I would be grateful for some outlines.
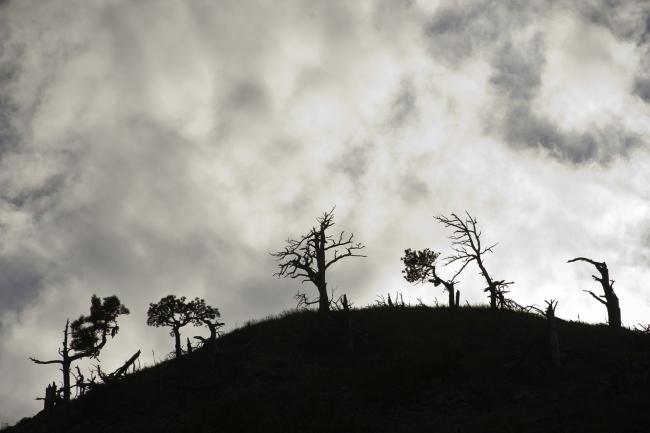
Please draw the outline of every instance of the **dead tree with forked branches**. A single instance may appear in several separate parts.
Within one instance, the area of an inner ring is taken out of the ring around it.
[[[444,259],[444,264],[461,263],[459,274],[470,262],[476,262],[481,274],[487,282],[487,287],[484,291],[489,293],[491,309],[505,308],[507,304],[505,297],[506,288],[513,283],[502,280],[494,280],[486,270],[484,262],[484,255],[489,252],[492,253],[496,243],[488,246],[482,245],[481,239],[482,233],[477,227],[477,219],[473,217],[467,212],[464,220],[453,212],[450,217],[441,215],[434,218],[446,227],[454,230],[450,236],[452,247],[455,254],[448,256]]]
[[[280,277],[298,278],[303,282],[311,282],[317,287],[319,298],[311,301],[306,295],[301,294],[299,301],[306,305],[318,304],[318,313],[325,314],[330,310],[330,302],[327,290],[326,272],[333,264],[346,257],[367,257],[356,252],[364,248],[363,244],[354,241],[354,236],[351,232],[348,236],[343,230],[338,236],[329,235],[328,230],[334,226],[333,213],[334,207],[317,219],[318,225],[314,227],[306,234],[297,239],[288,239],[287,244],[283,250],[271,253],[279,262],[279,271],[273,275]]]
[[[583,291],[587,293],[606,307],[608,315],[608,321],[609,327],[617,329],[621,328],[621,316],[619,300],[613,289],[614,280],[610,279],[609,271],[606,262],[599,262],[583,257],[578,257],[567,261],[567,263],[571,263],[579,261],[583,261],[594,265],[600,274],[600,277],[592,275],[593,279],[601,284],[604,294],[599,296],[588,290]]]
[[[427,249],[421,250],[416,250],[406,249],[404,255],[401,259],[404,264],[403,274],[405,279],[409,282],[414,283],[424,283],[428,282],[433,283],[436,287],[442,284],[444,288],[448,293],[449,308],[455,308],[459,306],[460,292],[454,289],[458,277],[463,270],[465,266],[462,266],[450,279],[446,280],[440,277],[436,268],[436,262],[441,253]]]

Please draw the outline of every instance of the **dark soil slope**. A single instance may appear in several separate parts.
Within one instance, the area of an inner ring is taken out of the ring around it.
[[[614,332],[606,327],[560,321],[558,327],[564,367],[556,370],[550,361],[545,319],[529,314],[491,311],[477,307],[457,310],[418,308],[372,308],[352,311],[354,353],[350,349],[342,313],[335,312],[326,324],[311,312],[295,313],[250,325],[222,337],[218,354],[207,348],[131,375],[119,383],[101,386],[85,397],[20,422],[6,433],[49,432],[394,432],[650,432],[650,336],[629,331]]]

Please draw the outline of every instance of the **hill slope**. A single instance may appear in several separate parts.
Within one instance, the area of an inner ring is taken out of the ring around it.
[[[327,326],[313,312],[299,312],[253,324],[225,335],[220,341],[220,353],[205,349],[133,374],[121,382],[103,386],[72,403],[22,421],[6,433],[41,432],[397,432],[429,431],[456,432],[650,432],[649,400],[650,336],[628,331],[612,332],[608,327],[561,321],[558,325],[564,365],[560,371],[551,366],[545,320],[529,314],[491,311],[480,308],[465,308],[454,312],[444,308],[371,308],[353,311],[354,354],[349,349],[342,313],[335,312]]]

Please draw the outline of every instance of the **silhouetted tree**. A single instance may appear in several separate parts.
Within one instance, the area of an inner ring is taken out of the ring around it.
[[[53,381],[53,383],[46,386],[45,392],[45,396],[42,398],[37,398],[37,400],[44,400],[44,406],[43,411],[47,412],[48,411],[55,407],[59,400],[59,389],[58,391],[56,385]]]
[[[594,265],[600,274],[600,278],[592,274],[592,278],[596,281],[600,283],[603,289],[604,295],[598,296],[591,291],[587,290],[583,290],[590,295],[596,300],[606,306],[608,317],[608,323],[610,327],[619,329],[621,326],[621,315],[619,303],[619,300],[613,289],[614,280],[610,279],[608,268],[605,262],[599,262],[583,257],[578,257],[567,261],[567,263],[571,263],[579,261],[583,261]]]
[[[549,343],[549,347],[551,356],[554,366],[558,368],[561,367],[561,362],[557,324],[555,312],[558,302],[552,299],[545,302],[547,306],[545,310],[543,310],[535,306],[528,307],[529,311],[532,310],[540,314],[546,318],[548,327]]]
[[[353,234],[346,235],[343,230],[338,237],[328,234],[328,230],[334,225],[332,209],[317,219],[318,225],[314,227],[306,234],[297,239],[288,239],[286,247],[282,250],[271,254],[279,260],[279,271],[273,275],[280,277],[301,278],[303,282],[311,282],[316,286],[319,295],[318,299],[312,301],[303,294],[299,294],[301,302],[305,305],[318,304],[318,311],[323,314],[328,313],[330,306],[330,301],[327,291],[326,270],[336,262],[347,257],[367,257],[354,252],[364,248],[363,244],[353,242]]]
[[[448,293],[449,308],[453,308],[458,306],[460,293],[455,290],[456,279],[464,269],[464,265],[448,280],[442,279],[438,274],[436,268],[436,261],[440,255],[440,253],[427,249],[421,250],[413,250],[409,249],[405,250],[404,255],[401,259],[405,267],[402,272],[406,280],[411,283],[424,283],[428,282],[433,283],[436,287],[442,284],[444,288]]]
[[[67,320],[63,331],[64,335],[62,346],[58,351],[61,359],[42,361],[30,357],[29,359],[37,364],[60,364],[63,377],[63,401],[69,401],[71,396],[71,384],[70,379],[72,362],[84,358],[96,358],[106,343],[108,336],[113,337],[118,333],[117,316],[124,314],[129,314],[129,310],[122,304],[117,296],[104,297],[102,301],[94,294],[91,299],[90,315],[80,317],[71,323]]]
[[[477,227],[477,220],[467,212],[465,219],[460,218],[457,214],[453,213],[448,217],[441,215],[434,218],[446,227],[454,230],[450,237],[455,254],[445,258],[445,266],[456,262],[461,263],[459,274],[470,263],[475,261],[480,270],[480,273],[486,281],[488,286],[484,291],[489,292],[490,302],[490,307],[495,310],[499,305],[503,307],[507,305],[504,298],[505,288],[514,283],[503,280],[494,280],[486,270],[484,262],[484,254],[488,252],[492,253],[496,243],[486,247],[482,245],[481,240],[482,233]]]
[[[174,295],[169,295],[164,297],[157,303],[150,303],[147,315],[148,315],[147,324],[154,327],[167,326],[172,328],[170,333],[175,339],[175,356],[180,357],[182,353],[180,334],[180,328],[190,324],[197,326],[201,326],[206,321],[211,321],[219,317],[219,313],[218,309],[207,305],[203,299],[197,298],[188,302],[184,296],[178,298]]]
[[[204,344],[215,343],[219,333],[219,328],[223,327],[226,323],[220,322],[216,319],[221,316],[220,315],[217,309],[215,319],[202,319],[202,323],[207,326],[210,332],[210,336],[207,338],[200,336],[194,336],[194,338],[200,341]]]

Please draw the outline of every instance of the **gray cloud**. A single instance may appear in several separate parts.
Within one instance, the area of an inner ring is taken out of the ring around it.
[[[276,264],[267,252],[281,248],[286,237],[307,231],[321,211],[337,204],[336,227],[354,232],[367,246],[368,258],[342,263],[330,275],[331,287],[347,292],[359,307],[389,290],[430,302],[441,293],[428,286],[409,287],[401,278],[399,257],[406,247],[446,249],[446,233],[432,222],[434,213],[472,209],[501,248],[489,261],[499,275],[514,275],[522,302],[537,302],[550,294],[562,300],[562,307],[596,321],[602,312],[557,288],[582,285],[580,275],[555,266],[556,255],[589,254],[611,258],[611,269],[621,269],[620,287],[633,287],[649,275],[644,263],[623,262],[616,251],[625,247],[632,253],[648,250],[642,241],[619,236],[619,230],[631,230],[647,212],[648,154],[637,150],[649,139],[643,129],[593,115],[594,130],[567,130],[537,109],[546,67],[553,63],[548,54],[549,21],[558,2],[483,2],[465,7],[446,2],[436,9],[416,1],[287,1],[281,8],[262,1],[247,5],[238,1],[153,3],[68,1],[54,4],[28,0],[3,4],[0,19],[0,306],[0,420],[13,421],[38,409],[33,399],[57,371],[24,363],[27,356],[54,354],[64,320],[87,311],[89,296],[117,294],[131,310],[116,341],[102,354],[102,362],[115,366],[136,348],[161,355],[171,350],[167,332],[144,326],[147,304],[169,293],[202,297],[220,309],[229,327],[291,307],[293,294],[310,286],[272,278]],[[631,13],[600,13],[613,8],[602,3],[593,12],[575,11],[584,23],[597,23],[623,42],[637,41],[632,54],[645,58],[637,19]],[[639,294],[621,297],[626,317],[633,321],[647,313]],[[462,295],[474,303],[483,300],[482,284],[469,276],[463,280]],[[628,91],[644,96],[642,73]],[[555,161],[520,149],[534,148],[555,156]],[[647,116],[640,105],[631,108],[630,118]],[[572,162],[611,161],[596,171],[591,165]],[[543,274],[549,286],[538,287]]]
[[[516,146],[544,149],[550,156],[575,163],[597,162],[606,163],[619,156],[628,157],[631,150],[645,143],[638,135],[619,124],[597,126],[592,130],[584,132],[570,131],[563,131],[560,127],[536,112],[532,105],[541,85],[541,75],[545,60],[545,48],[542,35],[538,33],[528,41],[519,42],[515,48],[514,43],[508,42],[496,52],[492,64],[494,72],[490,79],[496,95],[496,100],[503,111],[499,120],[489,115],[487,128],[492,130],[494,121],[506,140]]]
[[[529,2],[516,0],[497,2],[490,0],[485,0],[462,6],[451,4],[441,6],[430,19],[425,28],[431,54],[434,58],[449,61],[453,64],[465,60],[473,55],[488,49],[503,38],[509,36],[513,28],[526,26],[534,16],[539,19],[539,7],[542,2],[536,1]]]
[[[486,1],[465,6],[444,6],[438,9],[426,26],[426,33],[432,58],[445,60],[457,68],[466,60],[480,56],[489,57],[494,71],[490,79],[496,95],[494,104],[500,113],[495,113],[495,107],[487,108],[486,130],[497,134],[516,147],[539,149],[553,157],[573,163],[601,162],[606,163],[619,156],[628,156],[631,150],[645,143],[641,137],[621,124],[602,125],[591,131],[566,131],[536,111],[532,104],[540,89],[542,69],[545,64],[545,33],[549,30],[539,22],[549,19],[553,12],[577,14],[587,21],[606,28],[621,40],[634,42],[646,46],[647,23],[650,18],[650,9],[645,2],[623,2],[617,1],[585,2],[520,1],[498,2]],[[641,64],[633,91],[645,100],[645,69]],[[516,36],[532,25],[539,28],[533,37]]]
[[[560,127],[536,113],[532,105],[534,99],[537,95],[541,84],[541,74],[545,61],[545,49],[542,36],[537,34],[529,40],[515,45],[509,42],[496,52],[493,64],[494,72],[490,79],[498,103],[503,111],[499,117],[488,116],[487,129],[493,129],[493,122],[509,143],[519,147],[531,147],[545,150],[550,156],[575,163],[581,163],[597,161],[605,163],[618,156],[629,156],[629,151],[641,144],[641,139],[617,126],[607,126],[585,133],[562,131]]]
[[[391,128],[400,128],[406,121],[414,116],[417,116],[417,96],[415,87],[412,80],[403,80],[400,90],[391,107],[391,114],[389,124]]]

